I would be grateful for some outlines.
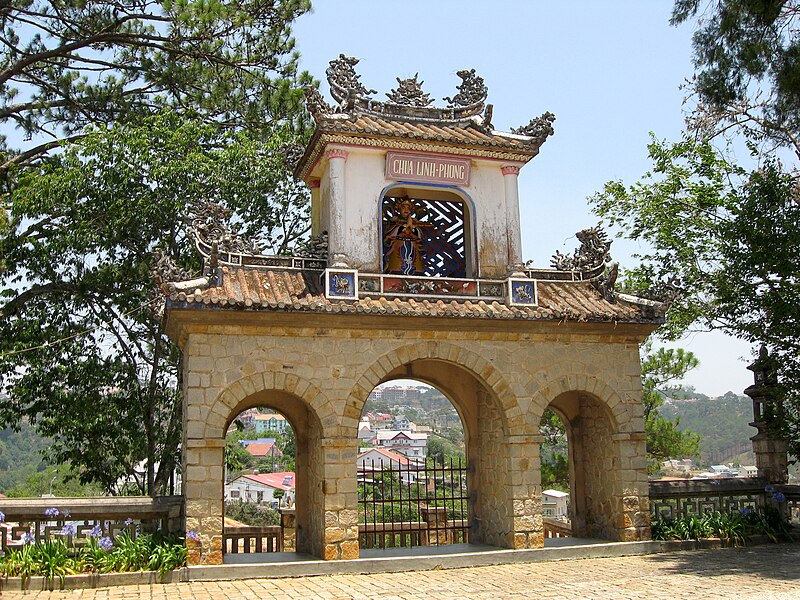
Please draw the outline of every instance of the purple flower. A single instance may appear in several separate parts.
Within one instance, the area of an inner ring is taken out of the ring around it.
[[[24,534],[23,535],[21,539],[23,544],[27,545],[32,544],[35,542],[35,536],[29,532],[28,532]]]
[[[53,507],[49,508],[44,511],[44,515],[48,517],[54,518],[59,516],[59,511],[57,508]]]
[[[5,515],[4,513],[0,511],[0,523],[5,521]]]
[[[768,493],[772,493],[774,491],[774,487],[770,484],[767,484],[764,489],[764,491]]]
[[[110,537],[106,536],[98,539],[98,546],[105,551],[110,551],[114,544]]]
[[[189,530],[186,534],[187,539],[194,540],[192,541],[197,541],[200,539],[200,535],[198,531],[194,530]]]
[[[134,522],[135,521],[131,518],[129,518],[125,520],[124,523],[125,526],[129,526],[133,524]]]
[[[744,507],[739,510],[740,514],[744,515],[748,515],[752,513],[752,509],[749,507]]]
[[[773,494],[773,498],[777,503],[781,503],[785,502],[786,498],[785,494],[782,494],[784,493],[778,491]]]
[[[91,530],[89,534],[91,536],[89,537],[97,538],[101,537],[103,532],[102,528],[100,524],[96,524]]]
[[[61,530],[61,534],[67,536],[71,537],[74,536],[76,532],[76,528],[74,524],[68,523],[63,526]]]

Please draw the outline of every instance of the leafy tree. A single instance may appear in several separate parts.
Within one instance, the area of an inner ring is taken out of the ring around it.
[[[800,250],[800,204],[797,199],[797,182],[774,161],[765,158],[762,168],[750,173],[730,163],[711,144],[688,137],[676,144],[654,141],[648,146],[654,169],[642,181],[628,187],[613,181],[591,199],[595,212],[621,228],[622,236],[646,241],[651,250],[641,256],[642,266],[634,270],[629,282],[640,295],[652,294],[654,281],[664,289],[667,278],[675,294],[667,316],[666,337],[675,338],[692,328],[721,330],[757,345],[764,344],[778,362],[786,403],[786,427],[794,456],[800,452],[800,276],[796,265]]]
[[[800,12],[800,4],[795,0],[675,0],[672,23],[677,24],[699,18],[693,39],[694,59],[698,71],[690,86],[698,101],[697,109],[689,119],[691,128],[700,130],[705,138],[729,132],[742,133],[756,143],[766,143],[765,148],[788,147],[800,153]]]
[[[247,232],[260,233],[273,252],[282,252],[306,230],[307,202],[304,190],[292,181],[282,161],[285,140],[295,138],[289,130],[278,130],[267,143],[222,128],[166,113],[148,118],[140,125],[117,125],[87,130],[84,137],[47,162],[23,172],[11,196],[11,232],[0,241],[0,253],[7,263],[0,292],[0,376],[8,400],[0,403],[1,426],[17,426],[24,417],[53,442],[47,454],[54,463],[70,462],[83,481],[95,481],[113,492],[121,480],[131,478],[142,493],[162,494],[175,466],[181,425],[179,355],[164,333],[150,274],[154,264],[153,252],[158,248],[185,271],[199,273],[199,264],[185,230],[197,203],[211,198],[227,206],[247,225]]]
[[[9,0],[0,7],[0,124],[14,124],[30,142],[24,150],[8,148],[0,137],[0,179],[4,180],[12,168],[41,160],[51,150],[83,136],[86,126],[137,120],[167,108],[180,112],[186,111],[210,121],[255,132],[299,114],[299,93],[295,83],[310,83],[310,76],[296,72],[298,59],[290,27],[293,20],[310,9],[310,0],[122,0],[86,2],[71,0]]]

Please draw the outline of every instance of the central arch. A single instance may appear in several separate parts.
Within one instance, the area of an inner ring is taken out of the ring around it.
[[[467,484],[470,494],[470,537],[473,542],[504,547],[527,546],[539,533],[530,502],[533,472],[526,462],[512,460],[511,442],[526,431],[519,413],[516,401],[503,377],[486,358],[462,346],[446,342],[431,341],[426,343],[403,345],[375,360],[365,371],[349,401],[360,414],[369,393],[376,385],[395,379],[409,378],[426,383],[436,388],[448,398],[460,416],[464,428],[468,469]],[[509,427],[512,420],[516,428]]]

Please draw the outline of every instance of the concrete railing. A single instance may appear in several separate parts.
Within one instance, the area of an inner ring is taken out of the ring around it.
[[[550,518],[544,517],[543,520],[543,529],[545,538],[551,538],[572,537],[571,523],[569,523]]]
[[[0,524],[0,544],[4,552],[7,547],[19,546],[32,541],[45,541],[55,535],[66,537],[73,544],[83,544],[92,530],[99,527],[101,535],[113,538],[125,531],[134,537],[140,532],[152,532],[158,530],[168,533],[179,533],[183,527],[184,501],[182,496],[165,496],[161,497],[136,497],[6,498],[0,499],[0,511],[4,514],[5,522]]]
[[[800,523],[800,485],[773,485],[768,488],[768,482],[760,478],[726,478],[720,479],[673,481],[654,481],[649,483],[649,492],[652,518],[678,518],[693,514],[701,515],[711,511],[730,512],[760,508],[771,503],[785,512],[786,517],[795,523]],[[784,501],[779,503],[774,500],[778,492],[783,494]]]

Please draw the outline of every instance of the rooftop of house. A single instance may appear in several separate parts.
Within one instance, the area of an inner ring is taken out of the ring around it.
[[[281,453],[274,443],[253,443],[247,445],[245,448],[248,453],[255,457],[263,457],[271,454],[280,455]]]
[[[400,464],[405,465],[410,464],[409,458],[402,454],[385,448],[374,448],[358,454],[357,459],[362,459],[370,455],[374,456],[376,453],[381,456],[385,457]]]
[[[295,489],[295,472],[277,472],[275,473],[269,473],[247,474],[241,475],[238,479],[244,479],[270,487],[276,489],[280,489],[286,491],[290,491]]]

